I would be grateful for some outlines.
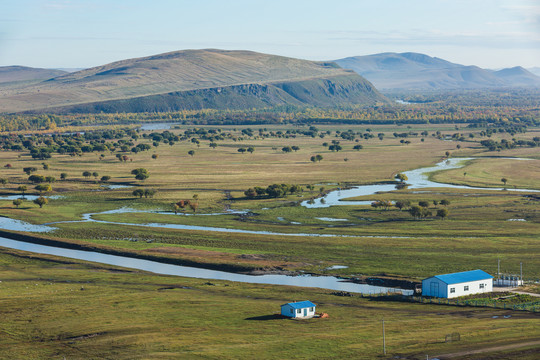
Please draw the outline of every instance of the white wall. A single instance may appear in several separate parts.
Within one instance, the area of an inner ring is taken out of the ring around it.
[[[453,298],[457,297],[470,295],[479,293],[492,292],[493,288],[493,279],[486,279],[482,280],[474,281],[464,283],[448,285],[448,298]],[[465,290],[465,287],[468,287],[468,290]],[[485,285],[481,288],[481,284]],[[454,288],[454,292],[452,292],[452,288]]]
[[[304,315],[304,309],[295,309],[289,305],[285,305],[281,307],[281,314],[285,316],[297,318],[310,318],[314,316],[315,314],[315,307],[308,307],[306,313],[308,314]],[[300,313],[297,311],[300,310]],[[293,311],[291,314],[291,310]]]
[[[446,298],[454,298],[473,294],[489,292],[493,291],[493,279],[488,279],[448,285],[435,277],[422,280],[422,296],[428,296]],[[484,284],[483,288],[481,288],[481,284]],[[468,290],[464,289],[468,286]]]

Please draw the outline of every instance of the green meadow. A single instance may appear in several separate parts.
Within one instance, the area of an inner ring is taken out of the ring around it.
[[[350,277],[381,276],[415,281],[436,274],[481,268],[494,275],[499,259],[505,271],[517,272],[522,261],[526,280],[540,279],[540,217],[538,192],[512,192],[513,187],[540,190],[540,158],[536,147],[491,151],[480,145],[480,130],[452,125],[368,126],[344,125],[317,125],[320,136],[313,137],[290,132],[307,126],[286,125],[252,126],[253,136],[246,135],[242,126],[196,127],[228,134],[212,149],[210,140],[191,141],[197,134],[171,144],[155,144],[142,130],[132,144],[148,144],[151,150],[138,152],[85,152],[75,155],[54,153],[48,160],[33,159],[26,150],[0,151],[0,178],[6,179],[1,195],[20,194],[19,186],[27,186],[26,194],[37,194],[22,168],[35,167],[38,175],[55,177],[49,202],[41,208],[29,200],[16,207],[11,200],[0,200],[0,215],[34,224],[51,224],[56,230],[34,236],[70,243],[95,250],[210,268],[223,268],[246,272],[302,272]],[[21,358],[82,358],[87,359],[180,358],[382,358],[381,319],[386,319],[388,355],[417,359],[464,350],[539,340],[537,314],[489,309],[421,304],[360,297],[339,297],[326,290],[232,283],[155,275],[82,262],[5,250],[0,255],[1,346],[0,357],[19,353]],[[474,157],[461,168],[429,174],[433,181],[479,187],[504,188],[508,190],[485,190],[444,188],[396,190],[347,200],[427,203],[428,216],[417,220],[404,208],[375,208],[367,204],[308,209],[299,205],[303,200],[316,199],[337,188],[380,183],[396,183],[395,174],[445,161],[448,157]],[[303,322],[273,318],[282,303],[305,299],[313,301],[331,317]],[[299,184],[304,191],[275,198],[245,196],[246,189],[273,184]],[[494,133],[492,140],[529,140],[539,135],[534,127],[524,134]],[[528,349],[505,350],[493,359],[519,355],[523,359],[534,358]],[[180,226],[215,227],[251,233],[184,229]],[[132,169],[145,168],[151,176],[142,181],[135,180]],[[428,136],[410,135],[405,144],[392,134],[426,132]],[[445,343],[445,334],[460,332],[460,343]],[[173,208],[181,200],[196,202],[196,208]],[[157,191],[151,198],[132,194],[136,189]],[[169,131],[179,135],[196,126],[181,125]],[[337,135],[350,130],[357,135],[353,141]],[[339,141],[340,151],[329,150],[332,140]],[[465,140],[447,140],[458,131]],[[331,265],[347,265],[347,269],[327,270]],[[449,213],[444,219],[435,215],[443,208]],[[91,213],[93,221],[80,221],[83,215]],[[119,161],[115,154],[128,156],[128,161]],[[250,147],[255,151],[241,153],[237,149]],[[322,155],[322,161],[310,161],[313,155]],[[284,152],[283,147],[299,147],[296,151]],[[167,224],[150,228],[147,223]],[[246,213],[227,213],[228,208]],[[107,185],[130,186],[107,189]],[[99,175],[82,176],[85,171]]]

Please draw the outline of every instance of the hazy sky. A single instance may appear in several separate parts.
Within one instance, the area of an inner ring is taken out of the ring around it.
[[[38,67],[89,67],[127,58],[144,56],[176,50],[206,48],[243,49],[314,60],[325,60],[384,52],[420,52],[462,64],[493,68],[521,65],[527,67],[540,66],[540,0],[268,0],[264,1],[254,0],[0,0],[0,66],[19,65]]]

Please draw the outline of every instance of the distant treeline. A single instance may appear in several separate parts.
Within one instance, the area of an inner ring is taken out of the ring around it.
[[[540,90],[527,90],[473,91],[424,93],[416,95],[395,93],[387,95],[411,102],[411,104],[399,104],[371,106],[360,106],[336,108],[300,108],[292,106],[282,106],[262,109],[240,110],[188,110],[158,113],[113,113],[46,115],[22,114],[0,115],[0,131],[37,130],[53,130],[58,127],[68,125],[74,126],[115,125],[151,122],[173,122],[196,125],[247,125],[270,124],[323,124],[327,123],[338,124],[423,124],[460,123],[483,124],[510,123],[525,126],[540,125]]]

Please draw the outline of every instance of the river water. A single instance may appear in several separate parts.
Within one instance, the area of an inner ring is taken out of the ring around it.
[[[168,275],[215,280],[223,280],[246,283],[281,285],[322,288],[332,290],[368,294],[395,292],[412,295],[414,290],[407,290],[353,283],[331,276],[316,276],[304,275],[294,276],[269,274],[265,275],[248,275],[191,267],[166,264],[153,261],[93,252],[60,248],[23,242],[0,237],[0,245],[3,247],[31,252],[87,261],[141,270],[164,275]]]
[[[307,276],[265,275],[258,276],[239,274],[212,270],[166,264],[157,262],[85,251],[65,249],[22,242],[0,237],[0,246],[43,254],[47,254],[137,269],[160,274],[218,280],[226,280],[239,282],[323,288],[333,290],[360,293],[382,293],[392,291],[402,291],[397,289],[345,282],[335,277],[325,276]],[[463,167],[465,161],[472,158],[456,158],[441,162],[432,167],[403,172],[408,178],[409,189],[434,188],[458,188],[484,190],[504,190],[501,188],[482,188],[462,186],[439,183],[428,180],[428,176],[432,172]],[[350,189],[333,191],[324,197],[324,203],[319,200],[312,203],[305,201],[300,205],[310,208],[316,208],[340,205],[354,205],[369,204],[371,201],[343,201],[342,199],[353,197],[374,195],[380,192],[393,191],[396,185],[386,184],[380,185],[368,185],[355,187]],[[72,222],[83,222],[87,221],[123,225],[151,227],[160,227],[191,230],[289,236],[339,237],[345,235],[302,233],[277,233],[273,232],[175,224],[166,224],[153,223],[143,224],[121,223],[97,220],[92,217],[98,214],[87,213],[83,215],[83,220]],[[29,224],[22,221],[0,217],[0,228],[17,231],[42,232],[53,230],[52,224],[36,225]],[[122,208],[99,213],[106,214],[128,212],[141,212],[141,210]],[[536,190],[516,189],[507,189],[511,191],[518,191],[537,192]],[[412,291],[405,291],[407,295],[412,295]]]
[[[435,182],[428,179],[430,174],[434,172],[460,168],[464,167],[466,161],[475,159],[473,158],[452,158],[440,162],[431,167],[421,168],[404,172],[408,179],[406,183],[409,189],[438,188],[470,189],[475,190],[484,190],[497,191],[506,190],[503,188],[491,188],[473,187],[461,185],[455,185]],[[391,184],[376,184],[374,185],[365,185],[353,187],[349,189],[332,191],[324,197],[319,199],[302,201],[301,205],[307,208],[324,208],[332,206],[345,205],[370,205],[373,200],[365,201],[348,201],[343,199],[372,195],[392,191],[396,189],[395,185]],[[508,188],[507,191],[530,192],[538,192],[538,190]],[[519,160],[523,161],[528,160],[533,161],[532,159],[512,158],[514,160]]]

